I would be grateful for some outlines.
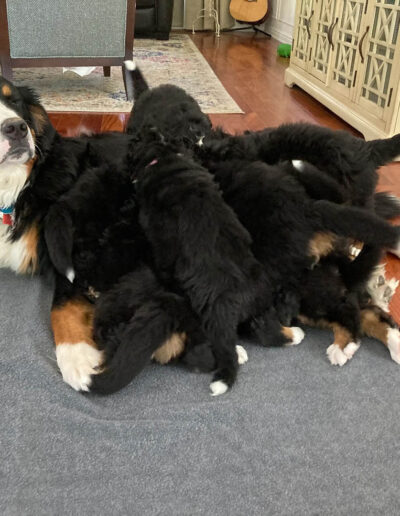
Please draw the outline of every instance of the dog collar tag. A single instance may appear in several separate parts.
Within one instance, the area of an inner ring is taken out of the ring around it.
[[[13,219],[12,215],[14,210],[14,206],[9,206],[11,207],[0,208],[0,213],[2,213],[2,221],[4,225],[10,225],[10,227],[13,223]]]

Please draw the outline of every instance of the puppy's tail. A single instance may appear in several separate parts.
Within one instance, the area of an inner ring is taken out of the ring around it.
[[[358,240],[364,243],[390,248],[398,248],[400,237],[400,228],[391,225],[373,213],[361,208],[339,205],[323,200],[313,202],[312,215],[316,230],[321,231],[329,231],[339,236],[351,238]]]
[[[400,199],[394,195],[388,192],[380,192],[374,194],[374,203],[375,213],[379,216],[387,220],[389,220],[400,216]]]
[[[177,333],[173,333],[171,329],[171,319],[167,313],[159,310],[158,304],[149,302],[138,309],[130,322],[125,327],[118,326],[109,333],[104,343],[107,348],[114,351],[106,353],[106,359],[101,373],[92,376],[90,391],[102,394],[111,394],[121,389],[129,384],[143,369],[149,363],[154,352],[160,348],[166,351],[173,349],[175,357],[182,352],[184,347],[183,336]],[[95,339],[97,343],[98,335],[95,334]]]
[[[370,159],[374,164],[375,168],[381,166],[394,160],[398,156],[400,156],[400,133],[390,138],[384,139],[379,139],[366,142],[370,155]]]
[[[75,276],[72,260],[73,237],[74,231],[71,216],[67,209],[62,208],[61,203],[57,203],[51,207],[46,217],[44,234],[46,244],[51,262],[57,271],[64,276],[72,283]]]
[[[148,83],[146,81],[142,73],[134,61],[124,61],[124,75],[125,79],[127,96],[129,101],[135,100],[136,102],[140,95],[149,89]]]

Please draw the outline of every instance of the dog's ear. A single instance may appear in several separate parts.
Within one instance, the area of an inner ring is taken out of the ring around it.
[[[23,86],[18,88],[20,94],[23,100],[24,104],[28,110],[33,123],[35,132],[39,135],[43,133],[45,128],[50,122],[47,114],[40,102],[40,99],[38,95],[35,91],[28,87]]]

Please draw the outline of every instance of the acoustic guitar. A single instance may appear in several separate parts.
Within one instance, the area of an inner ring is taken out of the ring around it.
[[[266,19],[268,10],[268,0],[231,0],[229,8],[231,16],[238,22],[247,23],[256,25],[262,23]]]

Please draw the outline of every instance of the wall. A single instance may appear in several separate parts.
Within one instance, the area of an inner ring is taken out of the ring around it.
[[[184,23],[184,14],[183,16],[184,8],[184,0],[174,0],[173,16],[172,25],[173,28],[182,28]]]
[[[292,42],[293,29],[296,6],[296,0],[269,0],[268,4],[270,13],[268,18],[264,25],[264,29],[271,34],[273,38],[281,42],[288,43]],[[173,22],[172,26],[175,28],[183,28],[183,18],[184,0],[174,0]],[[237,24],[238,27],[242,27],[242,25]]]
[[[270,13],[265,25],[265,30],[272,35],[273,38],[284,43],[292,43],[294,21],[296,6],[296,0],[269,0],[269,5]]]

